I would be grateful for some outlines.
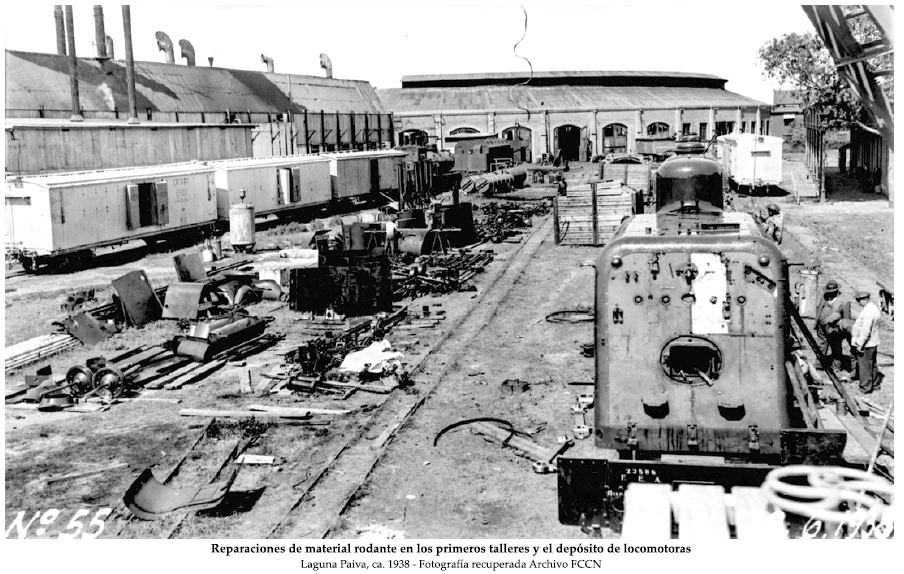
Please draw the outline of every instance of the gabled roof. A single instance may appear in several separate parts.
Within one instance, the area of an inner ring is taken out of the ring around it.
[[[470,87],[496,85],[513,85],[527,82],[535,86],[561,86],[565,85],[578,86],[600,85],[611,86],[641,86],[704,87],[723,88],[727,80],[712,75],[678,72],[634,71],[522,71],[515,72],[421,75],[407,75],[402,77],[402,88],[455,87]]]

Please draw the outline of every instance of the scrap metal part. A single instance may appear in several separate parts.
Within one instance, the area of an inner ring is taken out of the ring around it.
[[[120,298],[127,320],[132,326],[141,327],[160,318],[162,314],[162,306],[145,272],[140,270],[130,272],[112,281],[113,286]]]
[[[172,342],[173,353],[179,356],[184,356],[200,362],[208,362],[217,354],[255,337],[261,335],[272,318],[250,317],[235,318],[232,317],[208,323],[201,323],[194,325],[188,335],[180,335],[174,338]]]
[[[63,320],[58,323],[71,335],[87,346],[92,346],[107,339],[118,331],[117,327],[111,323],[97,321],[90,313],[79,313]]]
[[[199,510],[212,508],[216,506],[224,499],[236,477],[237,473],[232,473],[228,480],[216,482],[200,487],[173,488],[160,482],[154,477],[152,471],[149,467],[137,478],[125,493],[123,500],[128,509],[137,517],[144,520],[155,520],[161,515],[180,509]]]

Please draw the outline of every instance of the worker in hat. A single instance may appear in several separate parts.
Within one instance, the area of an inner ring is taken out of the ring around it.
[[[870,294],[865,291],[858,291],[855,295],[856,302],[863,307],[852,328],[851,350],[853,355],[857,358],[857,368],[859,375],[860,390],[865,394],[871,393],[877,389],[882,377],[877,368],[877,353],[879,342],[879,334],[878,327],[881,314],[879,309],[870,299]]]
[[[816,333],[822,352],[831,362],[833,370],[840,373],[843,369],[843,341],[849,339],[850,333],[843,327],[842,322],[845,312],[845,300],[841,297],[838,283],[834,280],[829,280],[826,284],[822,300],[818,304],[816,312]]]
[[[567,196],[567,184],[562,174],[558,174],[558,181],[557,183],[558,195],[563,196]]]
[[[767,217],[765,220],[765,234],[769,237],[777,244],[781,244],[783,231],[783,216],[777,204],[772,203],[767,206]]]

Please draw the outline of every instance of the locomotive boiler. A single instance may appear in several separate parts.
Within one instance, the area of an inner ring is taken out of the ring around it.
[[[618,526],[624,490],[629,482],[699,482],[733,486],[758,486],[773,467],[789,463],[838,462],[845,438],[805,429],[794,405],[785,367],[790,351],[790,324],[788,311],[788,264],[781,250],[766,237],[751,214],[723,210],[722,172],[716,159],[705,155],[700,141],[679,142],[676,156],[666,160],[656,173],[656,213],[640,214],[625,221],[601,254],[596,265],[595,394],[592,412],[579,413],[575,435],[593,435],[559,458],[559,519],[568,525],[591,521]]]

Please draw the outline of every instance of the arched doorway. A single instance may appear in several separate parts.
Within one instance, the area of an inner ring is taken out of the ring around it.
[[[406,146],[426,146],[429,140],[428,134],[425,131],[416,129],[409,129],[399,133],[399,145]]]
[[[501,134],[501,138],[513,142],[514,157],[515,163],[529,163],[532,157],[531,153],[532,147],[532,133],[530,129],[522,126],[515,126],[503,130]]]
[[[627,126],[621,124],[615,123],[607,125],[603,129],[603,154],[622,154],[627,153]]]
[[[472,128],[468,127],[460,127],[450,131],[450,135],[468,134],[475,133],[479,133],[477,129]]]
[[[569,161],[580,161],[581,133],[581,129],[573,125],[563,125],[555,129],[555,148],[557,153],[560,153],[561,159]]]

